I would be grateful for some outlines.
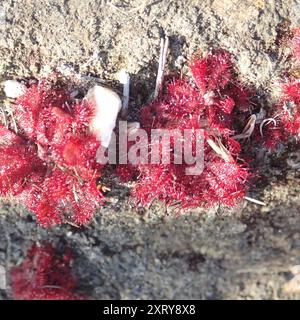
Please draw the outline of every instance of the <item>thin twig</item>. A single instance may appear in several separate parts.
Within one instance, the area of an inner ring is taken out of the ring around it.
[[[157,76],[155,89],[154,94],[154,99],[156,99],[157,98],[161,88],[163,81],[165,67],[167,58],[169,43],[169,37],[168,39],[167,35],[165,39],[161,39],[160,48],[160,53],[158,71]]]
[[[130,76],[125,70],[121,70],[120,74],[119,75],[119,80],[123,85],[123,89],[122,108],[122,115],[124,116],[127,114],[128,110],[129,101],[130,89]]]
[[[254,130],[256,122],[256,115],[251,115],[246,125],[241,134],[236,135],[231,138],[236,139],[244,139],[249,138],[252,134]]]
[[[65,220],[66,223],[74,227],[79,228],[80,228],[80,226],[76,224],[71,221],[67,220]]]
[[[14,129],[15,133],[18,133],[18,130],[17,123],[14,116],[12,109],[7,106],[6,105],[6,110],[10,116],[12,120],[12,122]]]
[[[260,133],[263,138],[263,126],[266,124],[267,125],[271,123],[273,123],[275,127],[277,124],[277,123],[275,119],[273,118],[269,118],[265,119],[261,122],[260,127]]]
[[[233,159],[232,158],[229,152],[219,140],[218,142],[218,146],[213,140],[209,138],[208,137],[207,142],[210,146],[221,158],[227,162],[229,162]]]
[[[262,206],[266,206],[266,203],[263,202],[247,196],[243,197],[248,201]]]
[[[79,201],[79,200],[76,189],[75,185],[74,184],[72,189],[75,201],[77,204]]]
[[[1,104],[0,109],[3,116],[3,122],[5,127],[8,128],[8,121],[6,113],[3,106]]]

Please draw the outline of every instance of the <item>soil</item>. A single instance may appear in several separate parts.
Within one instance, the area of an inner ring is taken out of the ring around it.
[[[34,243],[50,242],[57,248],[71,247],[74,253],[73,269],[79,279],[78,290],[93,299],[300,299],[300,287],[293,267],[300,264],[300,220],[299,169],[288,167],[287,158],[294,152],[299,152],[299,148],[292,140],[289,149],[265,159],[259,168],[264,176],[263,183],[252,186],[250,196],[267,204],[262,206],[245,201],[233,209],[221,208],[189,210],[181,214],[156,202],[150,209],[138,210],[128,203],[129,188],[112,180],[113,190],[107,195],[111,202],[96,213],[90,224],[82,228],[66,225],[45,229],[38,226],[33,216],[18,204],[1,201],[0,212],[0,264],[6,268],[8,283],[6,290],[0,290],[0,299],[11,299],[9,270],[22,262],[29,247]],[[222,47],[231,53],[242,82],[256,89],[261,106],[268,109],[276,97],[275,84],[289,66],[290,49],[285,40],[293,28],[300,25],[300,1],[256,0],[181,0],[111,0],[3,0],[0,4],[0,80],[39,78],[51,70],[59,70],[73,77],[80,75],[87,81],[96,77],[118,90],[117,74],[123,67],[131,74],[132,84],[129,118],[138,119],[138,109],[153,93],[158,62],[160,38],[165,35],[170,36],[169,73],[186,73],[186,61],[197,51],[206,52],[212,48]],[[5,103],[2,92],[0,103]]]

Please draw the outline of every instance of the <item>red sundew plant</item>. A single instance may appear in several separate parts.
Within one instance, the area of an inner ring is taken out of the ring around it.
[[[299,137],[300,135],[300,83],[299,79],[291,78],[290,77],[289,82],[282,84],[282,93],[279,104],[275,109],[279,115],[279,116],[284,132],[289,135]],[[300,62],[300,29],[296,29],[294,32],[293,43],[293,54],[298,65]]]
[[[75,292],[77,282],[75,278],[72,274],[71,266],[70,266],[72,258],[71,252],[67,250],[61,255],[49,244],[42,245],[44,246],[33,245],[28,252],[26,257],[20,266],[11,269],[12,294],[14,299],[19,300],[83,300],[87,298],[83,295],[79,294]]]
[[[284,129],[289,135],[298,136],[300,135],[300,82],[296,80],[285,84],[284,83],[282,89],[283,93],[279,105],[277,108],[282,110],[281,112],[280,119]]]
[[[162,88],[160,81],[155,91],[155,99],[141,109],[141,126],[151,138],[152,129],[162,129],[178,133],[171,137],[169,150],[165,150],[161,140],[157,142],[161,160],[169,151],[170,163],[151,164],[150,158],[153,153],[154,145],[149,141],[145,145],[149,158],[148,164],[132,165],[117,165],[116,172],[123,181],[138,179],[132,191],[132,198],[141,205],[149,205],[156,199],[164,202],[169,205],[178,204],[185,208],[220,204],[232,206],[245,197],[251,176],[249,166],[251,159],[243,157],[241,141],[252,134],[268,148],[272,148],[280,141],[285,141],[286,137],[285,132],[299,136],[300,126],[300,113],[299,82],[295,80],[283,86],[283,97],[275,109],[277,117],[262,120],[261,124],[255,126],[257,116],[251,115],[250,98],[252,92],[241,84],[235,76],[229,52],[218,50],[210,53],[204,58],[195,58],[190,62],[191,80],[187,77],[167,80]],[[96,156],[101,144],[91,130],[91,122],[97,111],[87,98],[80,101],[72,100],[69,93],[60,86],[43,81],[31,86],[15,102],[13,109],[13,117],[14,131],[0,124],[0,196],[16,198],[26,205],[29,210],[35,214],[41,225],[46,226],[66,222],[82,225],[88,222],[97,207],[105,202],[98,183],[103,165],[98,165]],[[172,152],[186,129],[191,131],[193,135],[182,140],[190,140],[193,157],[196,153],[197,137],[197,130],[203,130],[203,171],[198,174],[187,174],[190,164],[178,164]],[[99,92],[94,91],[94,96],[99,100]]]
[[[96,153],[101,143],[89,131],[89,125],[90,119],[93,114],[93,106],[84,100],[77,102],[72,101],[68,93],[63,89],[43,81],[29,87],[23,95],[16,100],[13,109],[14,118],[18,129],[16,133],[0,124],[0,195],[5,197],[13,196],[27,206],[29,210],[35,214],[40,224],[46,226],[69,221],[80,225],[88,222],[97,207],[104,202],[104,197],[97,187],[97,181],[101,174],[101,166],[96,163]]]
[[[297,140],[300,136],[300,81],[294,77],[291,76],[286,82],[281,83],[281,94],[278,102],[272,109],[273,118],[266,119],[266,126],[263,127],[264,143],[268,149],[272,149],[276,147],[279,142],[287,142],[290,137],[295,137]],[[293,53],[296,63],[300,64],[300,30],[296,29],[292,41]]]
[[[157,98],[151,103],[143,107],[141,111],[141,127],[148,131],[149,137],[151,129],[178,129],[181,134],[186,129],[196,130],[201,128],[204,133],[204,168],[202,173],[198,175],[186,175],[186,169],[190,166],[186,164],[175,164],[173,154],[170,164],[142,164],[138,166],[140,176],[132,192],[132,198],[141,205],[149,205],[156,199],[162,201],[168,205],[179,204],[184,208],[222,204],[232,206],[245,197],[248,187],[248,182],[251,175],[248,166],[239,159],[241,148],[240,142],[232,138],[236,133],[235,124],[239,122],[239,118],[246,119],[245,111],[249,110],[250,103],[249,98],[250,92],[238,83],[234,78],[230,56],[226,51],[215,51],[203,59],[194,59],[190,66],[193,79],[174,79],[167,82]],[[191,140],[194,152],[196,138],[193,133]],[[175,138],[171,138],[170,148],[173,149]],[[148,146],[150,156],[152,151],[152,146]],[[162,145],[160,151],[162,157],[164,151]]]

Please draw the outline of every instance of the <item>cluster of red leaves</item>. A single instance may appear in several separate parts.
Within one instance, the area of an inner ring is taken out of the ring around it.
[[[147,131],[150,139],[152,129],[176,130],[178,136],[172,136],[170,147],[171,151],[164,149],[162,140],[157,142],[162,160],[165,151],[171,155],[170,163],[150,164],[153,147],[151,140],[147,142],[148,164],[132,165],[119,165],[116,170],[123,181],[139,177],[131,194],[141,206],[151,204],[155,198],[169,204],[180,203],[182,207],[210,206],[216,204],[235,205],[247,192],[250,175],[247,161],[241,161],[241,146],[239,140],[234,139],[234,135],[241,132],[250,114],[250,92],[235,79],[229,53],[216,50],[203,59],[195,58],[190,65],[192,79],[184,78],[168,80],[157,98],[141,109],[141,127]],[[102,167],[96,163],[96,153],[100,144],[88,129],[94,108],[84,100],[80,102],[73,102],[65,89],[42,82],[28,88],[24,95],[17,99],[13,112],[19,131],[15,133],[0,124],[0,195],[16,197],[34,213],[42,225],[46,226],[67,221],[84,224],[90,219],[96,207],[103,203],[104,198],[97,185]],[[286,141],[288,135],[300,135],[300,82],[291,78],[288,83],[283,84],[281,101],[274,107],[274,121],[266,122],[263,127],[264,137],[260,136],[259,124],[254,132],[254,136],[259,137],[267,148],[272,148],[280,141]],[[204,168],[201,174],[187,175],[185,171],[193,165],[176,163],[174,157],[175,142],[181,139],[185,129],[191,129],[193,133],[190,138],[194,157],[196,142],[196,131],[202,129],[204,141],[203,149]],[[294,38],[294,56],[300,60],[300,33],[298,29]]]
[[[234,125],[241,116],[245,121],[245,113],[249,108],[249,91],[235,81],[229,54],[223,51],[217,51],[210,54],[205,58],[193,60],[190,67],[194,81],[187,79],[177,79],[167,82],[157,99],[142,108],[141,113],[141,127],[147,131],[150,138],[150,129],[177,129],[182,136],[185,129],[192,129],[191,142],[194,155],[195,155],[196,129],[202,129],[204,133],[204,171],[198,175],[186,175],[186,169],[192,166],[185,163],[175,164],[173,152],[171,152],[171,164],[150,164],[150,158],[148,164],[138,164],[139,178],[132,192],[132,197],[142,205],[150,205],[153,200],[157,199],[169,205],[180,203],[183,208],[201,206],[209,206],[217,204],[234,205],[246,195],[250,175],[248,168],[238,161],[241,148],[240,143],[231,137],[235,134]],[[226,153],[225,159],[212,148],[211,143]],[[172,137],[170,147],[174,152],[174,144],[177,137]],[[153,150],[150,141],[148,147],[150,157]],[[160,143],[160,156],[163,157],[164,149]]]
[[[264,129],[264,144],[268,149],[272,149],[277,146],[279,142],[286,142],[291,136],[296,137],[300,137],[300,81],[291,75],[286,82],[281,83],[281,95],[279,101],[272,109],[272,116],[275,121],[270,122]],[[292,40],[293,56],[295,59],[296,64],[300,64],[300,29],[294,30],[294,36]]]
[[[300,83],[299,79],[291,78],[289,82],[282,85],[282,95],[280,103],[277,109],[281,110],[281,121],[283,125],[284,130],[290,135],[295,136],[300,136]],[[296,64],[300,65],[300,29],[296,29],[294,33],[293,42],[293,54],[296,61]]]
[[[296,80],[291,80],[290,82],[282,85],[282,95],[281,100],[278,106],[277,105],[277,110],[281,110],[280,118],[283,128],[287,134],[295,136],[300,136],[300,82]]]
[[[75,293],[77,282],[75,278],[72,274],[71,266],[70,265],[72,258],[71,252],[68,250],[61,256],[49,243],[42,246],[33,245],[28,252],[27,256],[20,266],[12,268],[11,272],[12,290],[13,298],[19,300],[82,300],[87,298],[82,295]]]
[[[100,144],[93,135],[89,133],[88,127],[94,108],[85,101],[77,102],[72,102],[66,91],[55,86],[43,82],[32,85],[15,103],[13,112],[19,130],[17,134],[0,124],[0,196],[15,196],[34,213],[41,225],[48,226],[70,220],[78,224],[85,224],[92,216],[96,207],[103,202],[103,196],[97,188],[97,180],[100,175],[101,167],[96,162],[96,152]]]

